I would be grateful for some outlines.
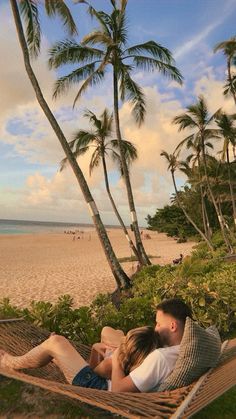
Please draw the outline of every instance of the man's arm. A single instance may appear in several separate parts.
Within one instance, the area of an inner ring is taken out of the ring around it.
[[[130,376],[125,376],[124,372],[121,367],[117,357],[118,353],[118,349],[113,353],[112,360],[112,377],[111,382],[112,380],[111,391],[114,392],[139,392],[138,388],[135,386]]]

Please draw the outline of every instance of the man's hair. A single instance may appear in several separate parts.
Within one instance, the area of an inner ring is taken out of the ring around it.
[[[159,304],[157,305],[156,309],[159,310],[163,311],[163,313],[168,314],[175,318],[176,319],[182,321],[184,325],[187,317],[193,318],[192,317],[192,313],[191,309],[185,302],[180,299],[176,298],[172,298],[174,299],[168,299],[163,301]]]

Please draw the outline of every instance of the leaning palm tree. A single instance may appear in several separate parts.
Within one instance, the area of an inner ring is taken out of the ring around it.
[[[232,180],[230,163],[229,150],[229,146],[235,147],[236,143],[236,128],[235,124],[236,118],[236,114],[231,115],[225,114],[227,113],[222,112],[216,120],[218,126],[220,130],[222,136],[224,140],[221,156],[222,161],[227,161],[228,179],[230,192],[232,204],[233,212],[233,219],[236,228],[236,207],[234,193],[232,184]]]
[[[173,154],[169,154],[165,151],[162,151],[161,154],[167,161],[168,163],[168,170],[170,170],[175,191],[177,204],[182,210],[184,214],[188,221],[192,224],[195,229],[206,242],[212,252],[214,250],[212,245],[208,238],[207,237],[199,228],[189,215],[186,210],[182,204],[180,199],[179,197],[179,193],[177,189],[175,178],[175,172],[179,165],[178,158],[178,152],[177,155]]]
[[[219,108],[213,115],[209,115],[209,113],[206,102],[203,96],[199,96],[197,103],[188,107],[186,113],[177,116],[173,119],[173,123],[179,125],[179,131],[187,129],[193,129],[194,131],[191,136],[195,141],[201,145],[201,152],[204,171],[205,179],[207,187],[208,192],[215,209],[223,237],[229,252],[233,254],[233,249],[231,244],[227,236],[225,229],[225,223],[223,218],[220,212],[210,184],[207,167],[206,152],[206,141],[215,138],[219,138],[219,131],[214,128],[210,128],[210,124],[217,118],[221,111]],[[184,141],[188,139],[190,136],[188,136]]]
[[[74,135],[74,139],[68,143],[76,159],[80,156],[85,154],[90,148],[94,148],[89,166],[89,171],[90,175],[95,168],[102,162],[106,189],[108,195],[113,209],[134,254],[141,264],[142,261],[139,258],[139,254],[120,215],[110,190],[106,159],[107,155],[110,153],[113,160],[117,162],[120,168],[120,156],[117,151],[118,147],[118,143],[117,139],[111,139],[113,119],[113,115],[105,108],[99,119],[91,110],[86,110],[83,117],[88,118],[93,127],[93,131],[80,130]],[[129,164],[137,158],[137,151],[134,145],[130,141],[123,140],[126,158]],[[61,170],[63,170],[69,159],[65,158],[61,162]]]
[[[105,75],[107,67],[111,66],[113,79],[114,116],[116,129],[116,135],[118,140],[123,174],[126,187],[130,212],[136,243],[136,247],[144,264],[150,263],[143,246],[139,229],[130,178],[125,156],[120,126],[119,107],[119,98],[123,101],[127,98],[133,105],[132,111],[136,121],[140,126],[144,120],[146,107],[144,94],[142,90],[132,77],[132,73],[134,69],[153,71],[157,70],[163,75],[182,83],[182,76],[176,67],[170,51],[154,41],[150,41],[130,47],[127,46],[127,37],[126,10],[127,0],[110,0],[112,10],[110,14],[97,10],[90,5],[88,9],[92,17],[96,19],[100,27],[83,38],[81,44],[67,40],[57,43],[50,51],[49,65],[54,69],[66,64],[76,65],[76,69],[57,80],[54,92],[54,98],[65,92],[74,83],[82,82],[74,100],[74,105],[87,88],[101,82]],[[80,1],[87,4],[85,0]]]
[[[236,36],[234,37],[233,37],[228,40],[218,43],[214,48],[214,52],[221,51],[222,51],[226,58],[227,64],[227,82],[225,86],[225,89],[224,94],[226,95],[230,94],[233,98],[236,105],[236,93],[235,78],[232,73],[232,64],[235,64],[236,56]]]
[[[95,227],[96,229],[107,259],[117,284],[118,288],[129,286],[130,280],[121,267],[116,257],[101,219],[100,215],[82,172],[74,156],[62,131],[58,123],[45,100],[34,72],[31,65],[29,52],[18,7],[18,3],[17,0],[10,0],[11,5],[16,28],[20,45],[23,55],[25,67],[26,71],[36,95],[38,102],[52,127],[69,161],[82,191],[84,197],[89,207]]]

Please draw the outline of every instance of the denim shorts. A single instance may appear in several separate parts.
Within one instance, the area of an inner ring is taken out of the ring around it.
[[[72,382],[72,385],[80,386],[82,387],[98,389],[103,390],[108,390],[108,384],[107,379],[100,376],[93,371],[90,367],[91,366],[86,366],[83,368],[77,373]]]

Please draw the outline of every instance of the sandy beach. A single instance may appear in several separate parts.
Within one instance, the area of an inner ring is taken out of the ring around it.
[[[56,234],[52,233],[16,235],[0,235],[0,299],[9,296],[11,303],[25,308],[33,300],[45,300],[54,302],[59,295],[69,294],[73,297],[75,306],[88,305],[99,292],[112,292],[115,288],[115,283],[95,230],[91,229],[85,231],[73,240],[73,235],[61,233]],[[162,265],[170,262],[181,253],[185,256],[191,253],[194,243],[192,242],[178,244],[174,239],[168,237],[164,234],[159,234],[155,232],[148,232],[151,238],[143,241],[147,254],[155,256],[151,261]],[[108,235],[118,258],[131,256],[128,244],[120,229],[109,229]],[[122,264],[123,269],[129,274],[135,269],[137,262],[127,262]]]

